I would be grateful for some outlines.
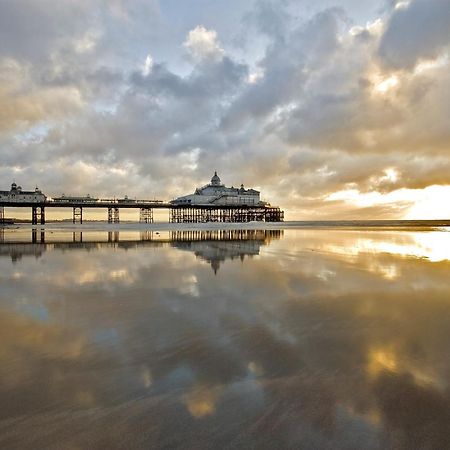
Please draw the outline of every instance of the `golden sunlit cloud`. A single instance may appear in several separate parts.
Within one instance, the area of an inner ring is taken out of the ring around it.
[[[386,78],[379,77],[375,77],[374,86],[374,88],[375,92],[379,93],[384,94],[391,90],[399,84],[399,80],[397,76],[396,75],[392,75]]]
[[[423,189],[398,189],[388,193],[372,192],[360,192],[356,189],[349,189],[332,193],[326,197],[325,201],[342,201],[352,206],[361,208],[400,203],[407,202],[411,204],[404,217],[406,219],[417,220],[425,218],[428,219],[448,219],[450,216],[450,204],[448,200],[450,197],[450,186],[430,186]],[[398,174],[393,170],[386,171],[385,179],[391,181],[396,181]]]
[[[432,60],[422,61],[415,67],[414,72],[415,75],[419,75],[428,72],[426,71],[431,71],[434,69],[438,69],[446,67],[449,63],[449,56],[448,54],[444,54],[437,58],[438,59]]]

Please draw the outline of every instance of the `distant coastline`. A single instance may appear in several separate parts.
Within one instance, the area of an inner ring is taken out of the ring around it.
[[[104,221],[86,221],[82,224],[74,224],[69,221],[54,221],[48,222],[44,225],[33,225],[29,222],[11,223],[0,224],[2,229],[29,229],[33,228],[53,230],[62,230],[66,231],[75,230],[80,232],[85,231],[118,231],[122,230],[139,231],[192,230],[266,229],[306,229],[310,228],[317,229],[340,229],[407,230],[412,231],[416,230],[427,231],[439,230],[450,231],[450,218],[440,220],[331,220],[309,221],[263,222],[231,223],[212,222],[204,223],[180,223],[156,222],[148,224],[130,221],[123,221],[117,224]]]

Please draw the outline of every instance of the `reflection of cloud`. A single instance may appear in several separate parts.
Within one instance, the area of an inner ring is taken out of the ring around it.
[[[85,408],[89,408],[94,406],[95,404],[95,399],[93,393],[85,390],[80,390],[80,391],[76,393],[75,400],[81,407]]]
[[[123,282],[125,282],[129,284],[132,284],[134,280],[132,275],[129,271],[128,269],[119,269],[115,270],[112,270],[107,276],[108,279],[113,280],[119,280]]]
[[[88,269],[83,272],[75,274],[61,274],[59,278],[51,281],[63,287],[71,284],[88,285],[90,284],[105,283],[109,282],[119,284],[132,284],[134,280],[133,276],[126,268],[118,268],[113,270],[109,270],[106,268],[97,267]],[[50,282],[49,277],[43,277],[43,281]]]
[[[368,371],[370,376],[378,376],[381,372],[386,371],[395,372],[398,367],[396,358],[393,352],[386,349],[380,349],[374,348],[369,351],[368,360]]]
[[[264,374],[264,370],[262,366],[256,362],[252,361],[250,361],[247,366],[249,371],[255,376],[258,377],[263,375]]]
[[[362,253],[372,253],[376,254],[385,253],[402,256],[407,256],[419,258],[425,258],[435,262],[439,261],[450,260],[450,233],[443,233],[439,231],[431,232],[410,232],[399,234],[395,231],[390,233],[391,239],[382,240],[377,238],[375,234],[371,235],[366,232],[361,233],[360,237],[349,247],[345,242],[341,245],[335,243],[325,244],[323,250],[333,253],[345,255],[349,258],[353,256],[357,256]],[[380,234],[380,231],[375,232]]]
[[[383,231],[287,230],[283,239],[269,244],[258,258],[228,260],[227,268],[214,277],[194,254],[174,249],[170,245],[60,249],[45,252],[41,259],[23,258],[20,262],[20,284],[12,276],[19,268],[7,258],[0,259],[2,289],[0,293],[0,328],[3,332],[0,360],[0,403],[9,405],[1,417],[19,417],[9,432],[0,424],[0,447],[15,448],[1,440],[7,431],[21,445],[30,429],[36,430],[29,442],[16,448],[49,448],[49,442],[65,442],[67,448],[83,448],[97,444],[113,448],[134,435],[137,448],[147,448],[159,438],[167,448],[197,448],[201,450],[231,442],[235,447],[267,449],[297,447],[346,449],[392,447],[408,448],[407,427],[417,426],[418,441],[432,449],[438,438],[445,445],[444,423],[433,408],[445,419],[449,406],[446,392],[450,368],[448,358],[449,314],[448,261],[432,262],[428,259],[402,256],[401,246],[413,247],[419,233]],[[44,322],[28,316],[30,307],[44,307],[48,317]],[[110,282],[129,273],[133,275],[133,285]],[[87,273],[97,273],[96,282],[74,283]],[[180,291],[180,285],[197,286],[195,298]],[[388,267],[397,267],[395,282],[385,276]],[[423,406],[425,413],[417,413],[423,422],[415,422],[414,409]],[[400,251],[388,253],[384,250],[392,244]],[[232,242],[233,251],[239,249],[239,241]],[[403,405],[394,410],[397,401]]]
[[[393,263],[391,264],[384,262],[380,263],[375,261],[368,266],[368,270],[374,273],[378,273],[384,277],[385,278],[391,280],[398,278],[399,274],[399,267]]]
[[[198,297],[199,295],[198,281],[196,276],[194,275],[186,275],[181,278],[181,281],[179,289],[181,293],[185,295],[189,295],[193,297]]]
[[[142,382],[144,387],[148,389],[149,388],[151,387],[153,381],[151,371],[148,367],[144,367],[142,370],[141,375]]]
[[[184,400],[190,414],[196,418],[200,418],[214,414],[216,408],[216,404],[220,397],[222,390],[220,387],[202,386],[196,386],[193,390],[186,395]]]
[[[380,374],[374,385],[374,390],[386,428],[386,432],[394,436],[396,441],[396,447],[405,449],[416,448],[450,448],[450,436],[448,432],[448,425],[450,421],[450,403],[446,395],[429,386],[423,386],[416,384],[413,378],[406,373],[400,374],[392,374],[385,372]]]

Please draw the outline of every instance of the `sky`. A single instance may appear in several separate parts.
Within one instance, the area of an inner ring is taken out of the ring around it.
[[[285,209],[287,219],[450,219],[450,0],[57,0],[0,0],[0,179],[4,190],[14,181],[27,190],[37,185],[49,196],[64,194],[170,199],[193,192],[196,187],[206,184],[216,169],[225,185],[244,185],[262,190],[262,198]]]

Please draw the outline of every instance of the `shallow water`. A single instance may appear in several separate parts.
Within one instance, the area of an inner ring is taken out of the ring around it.
[[[315,229],[196,231],[84,231],[15,229],[2,231],[0,247],[0,448],[11,449],[236,449],[307,449],[450,448],[450,232],[424,231]]]

